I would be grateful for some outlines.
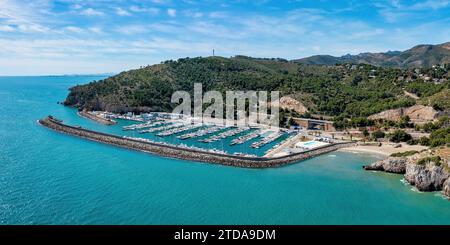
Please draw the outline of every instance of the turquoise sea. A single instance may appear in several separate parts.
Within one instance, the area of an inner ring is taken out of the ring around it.
[[[39,126],[36,120],[50,114],[54,115],[68,123],[103,131],[116,130],[78,117],[75,110],[56,104],[66,98],[68,87],[103,78],[82,76],[62,76],[58,77],[0,77],[0,224],[450,224],[450,201],[445,199],[438,193],[419,193],[401,182],[402,177],[398,175],[362,171],[362,166],[378,159],[375,155],[335,152],[282,168],[258,170],[244,169],[169,159],[101,144],[61,134]]]

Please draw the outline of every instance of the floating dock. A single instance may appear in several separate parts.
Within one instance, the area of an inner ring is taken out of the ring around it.
[[[167,130],[175,128],[181,127],[186,124],[180,123],[172,123],[174,124],[166,125],[159,127],[151,128],[139,131],[140,134],[147,133],[151,133],[160,131]]]
[[[195,138],[200,137],[207,135],[212,134],[219,131],[223,129],[225,127],[218,126],[214,126],[209,128],[204,129],[194,132],[182,135],[177,137],[178,138],[183,140],[191,138]]]
[[[150,122],[137,124],[127,125],[129,126],[124,126],[123,125],[122,130],[126,131],[129,130],[135,130],[148,128],[157,126],[165,124],[167,124],[167,122],[163,121],[154,121],[156,122]]]
[[[251,147],[257,149],[265,145],[273,142],[285,134],[282,132],[276,132],[270,135],[265,137],[261,140],[252,144]]]
[[[246,142],[256,138],[260,136],[261,132],[258,130],[259,131],[249,133],[245,135],[244,135],[232,140],[233,141],[229,144],[231,145],[235,145],[242,144]]]
[[[164,137],[180,133],[191,130],[196,129],[200,127],[202,127],[202,125],[185,125],[187,126],[178,127],[180,128],[175,128],[164,131],[157,134],[156,135],[160,137]]]
[[[199,142],[208,143],[214,142],[219,140],[234,136],[245,131],[250,130],[250,128],[243,128],[239,127],[239,128],[232,129],[221,133],[217,135],[212,136],[206,139],[199,140]]]

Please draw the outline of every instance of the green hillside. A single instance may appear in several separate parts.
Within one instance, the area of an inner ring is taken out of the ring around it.
[[[177,90],[192,91],[194,83],[203,83],[203,91],[212,90],[224,91],[229,90],[264,90],[269,91],[280,90],[281,96],[288,95],[298,98],[308,98],[307,105],[312,113],[335,116],[339,115],[348,116],[366,116],[387,109],[413,105],[417,101],[409,97],[405,96],[403,90],[411,90],[409,83],[414,82],[414,89],[426,89],[426,95],[430,96],[448,87],[448,81],[449,73],[446,66],[444,72],[429,74],[447,81],[442,84],[435,84],[431,82],[426,82],[411,70],[375,67],[370,65],[354,65],[348,64],[336,66],[307,65],[280,59],[259,59],[242,56],[238,56],[230,58],[217,57],[197,58],[185,58],[174,61],[166,61],[160,64],[127,71],[103,80],[73,87],[64,103],[81,109],[100,110],[106,110],[116,112],[170,111],[174,106],[170,101],[172,93]]]

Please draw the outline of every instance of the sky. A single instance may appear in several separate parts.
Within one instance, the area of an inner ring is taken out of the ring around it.
[[[228,1],[208,0],[89,0],[0,0],[0,75],[41,75],[113,73],[167,60],[185,57],[210,56],[214,48],[216,55],[227,57],[238,55],[295,59],[318,54],[328,54],[337,56],[367,52],[383,52],[391,50],[405,50],[419,44],[437,44],[450,41],[450,0],[401,1],[397,0],[358,1],[352,0],[232,0]]]

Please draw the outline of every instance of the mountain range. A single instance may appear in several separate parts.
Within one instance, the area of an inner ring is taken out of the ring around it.
[[[391,51],[379,53],[362,53],[355,55],[348,54],[343,56],[337,57],[329,55],[316,55],[304,58],[294,60],[292,61],[304,64],[325,65],[332,65],[346,63],[360,64],[361,63],[377,66],[404,68],[414,68],[429,67],[440,64],[450,63],[450,42],[446,42],[446,43],[435,45],[426,44],[418,45],[404,51]]]

